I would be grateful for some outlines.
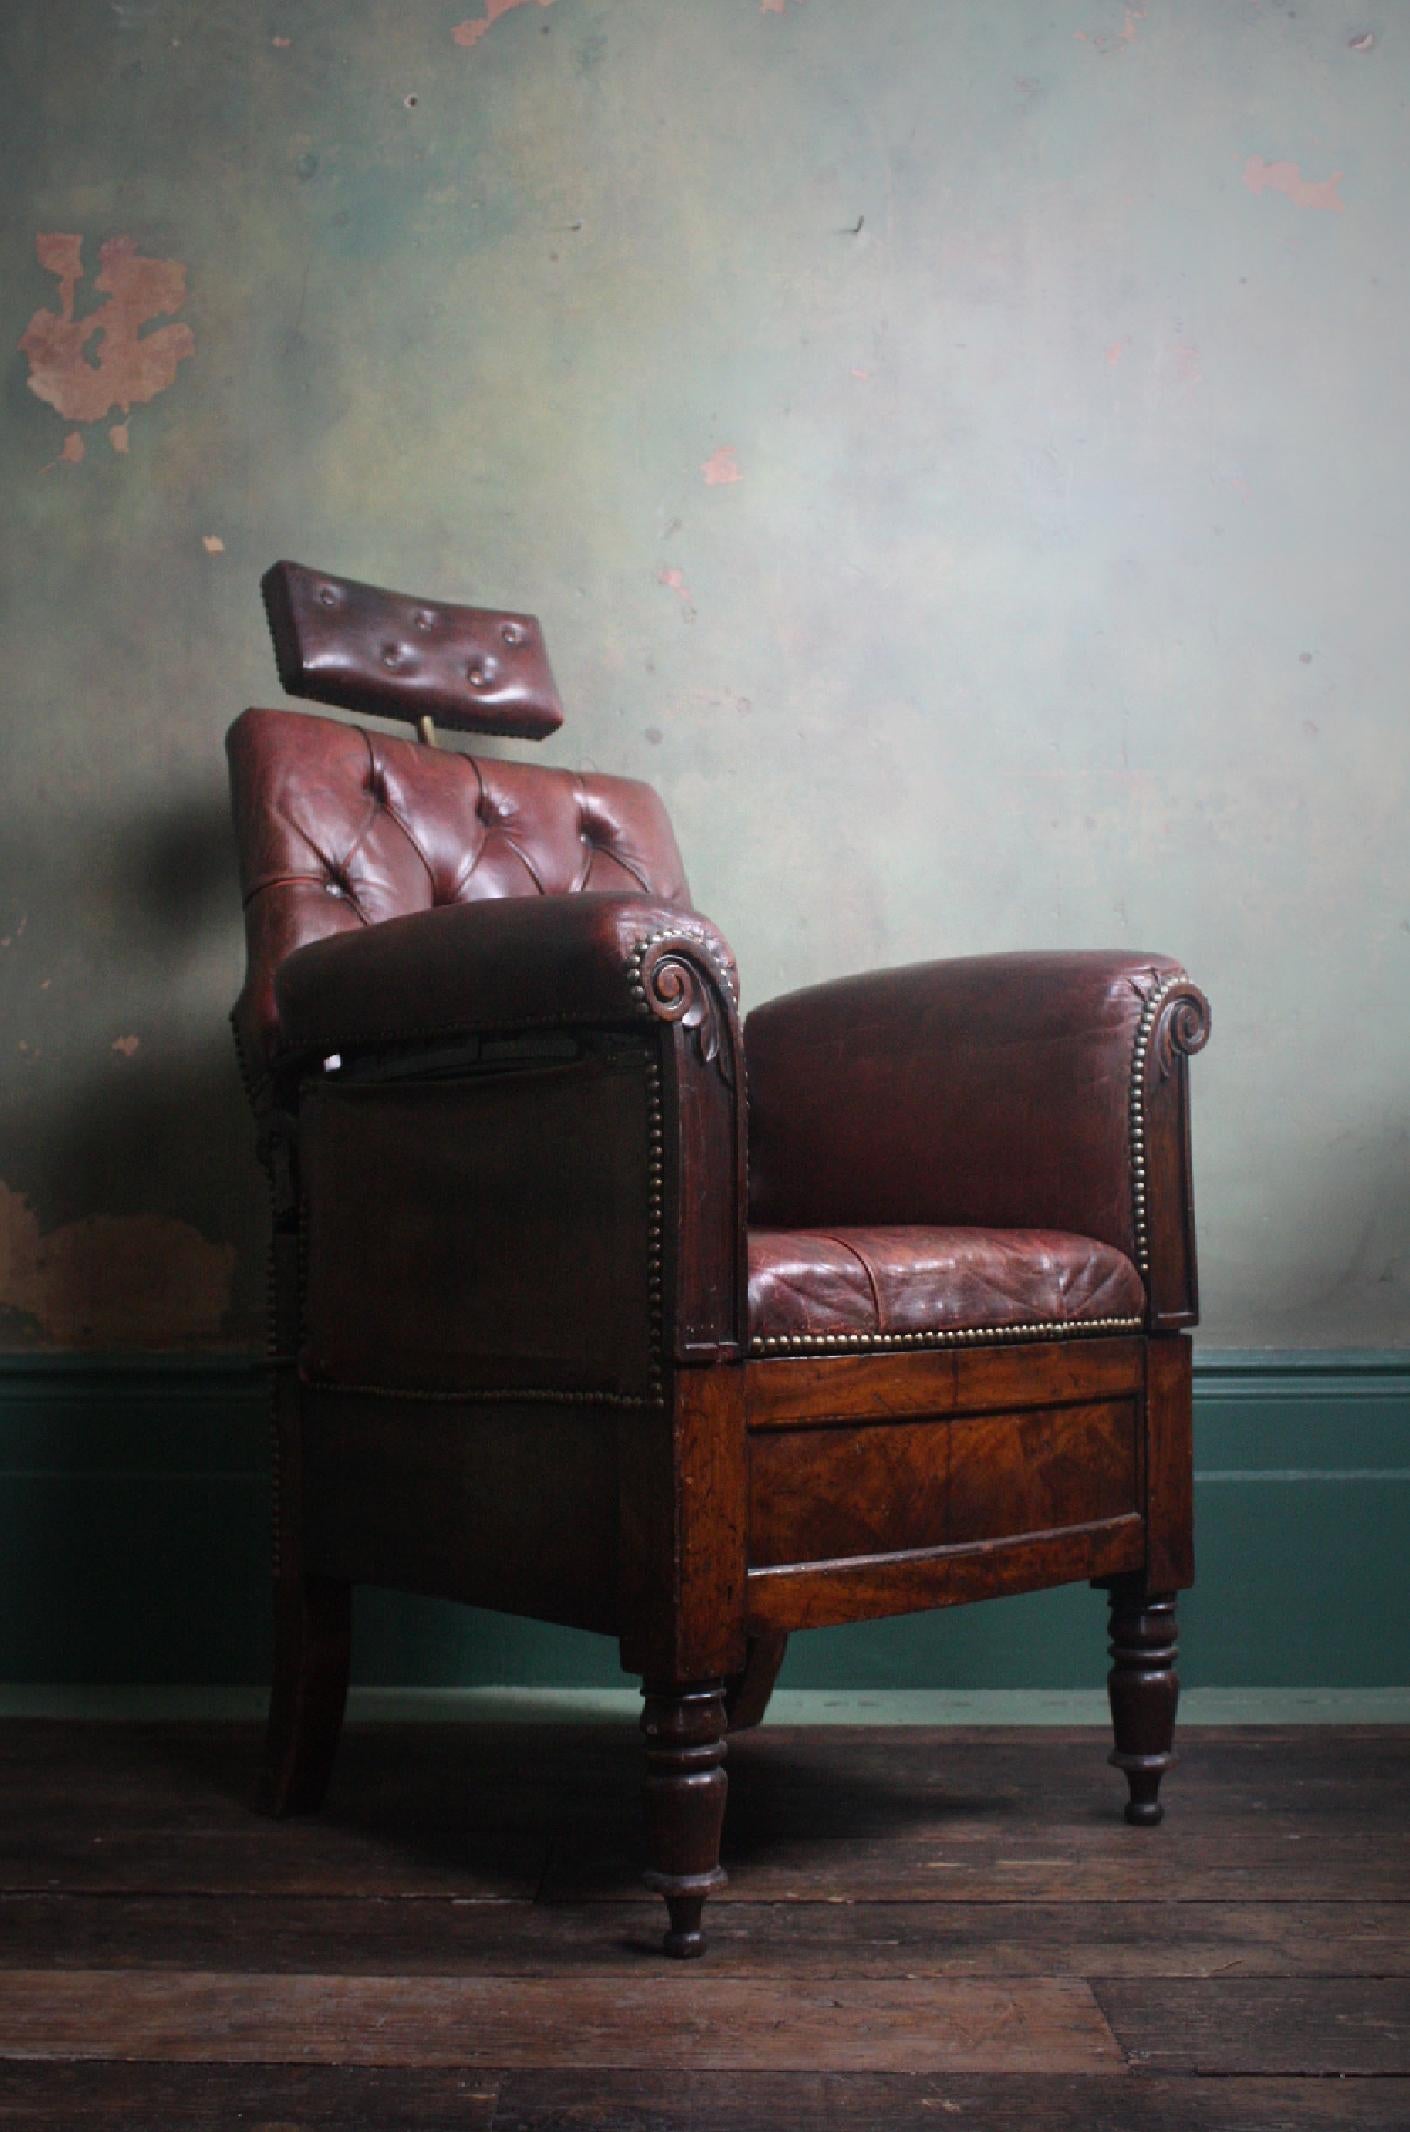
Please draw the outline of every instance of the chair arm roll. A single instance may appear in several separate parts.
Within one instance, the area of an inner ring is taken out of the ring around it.
[[[1061,1229],[1095,1237],[1127,1253],[1150,1282],[1156,1189],[1169,1196],[1179,1176],[1188,1249],[1189,1316],[1193,1310],[1193,1230],[1189,1191],[1183,1055],[1201,1048],[1210,1027],[1207,1001],[1171,958],[1118,951],[1002,955],[932,963],[841,980],[775,999],[752,1013],[744,1029],[750,1093],[751,1217],[768,1225],[932,1223]]]
[[[706,918],[683,907],[636,895],[585,892],[572,895],[504,898],[442,907],[314,942],[292,953],[280,967],[275,984],[281,1051],[287,1059],[485,1031],[629,1024],[647,1014],[673,1020],[672,963],[685,958],[712,980],[733,1016],[737,989],[733,959],[725,940]]]

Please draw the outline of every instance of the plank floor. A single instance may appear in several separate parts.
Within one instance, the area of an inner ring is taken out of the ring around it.
[[[1410,1727],[1186,1729],[1162,1828],[1129,1830],[1099,1731],[768,1729],[731,1744],[727,1890],[709,1905],[710,1956],[684,1968],[659,1958],[660,1907],[636,1886],[637,1740],[628,1726],[365,1726],[348,1730],[328,1808],[315,1820],[270,1825],[247,1810],[257,1739],[247,1726],[13,1721],[0,1730],[0,2127],[358,2132],[708,2132],[900,2132],[946,2124],[984,2132],[1327,2132],[1341,2126],[1410,2132]]]

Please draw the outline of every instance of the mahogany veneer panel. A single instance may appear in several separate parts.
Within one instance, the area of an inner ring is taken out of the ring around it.
[[[1106,1403],[955,1420],[879,1423],[759,1432],[750,1443],[750,1564],[757,1567],[891,1553],[1028,1535],[1138,1512],[1136,1406],[1131,1400]]]
[[[867,1414],[896,1418],[911,1414],[935,1416],[1101,1399],[1138,1391],[1143,1383],[1145,1342],[1135,1337],[1084,1337],[1016,1345],[871,1354],[771,1358],[748,1365],[747,1402],[750,1429],[792,1425],[804,1420],[854,1419]]]
[[[967,1602],[979,1598],[1113,1575],[1142,1566],[1145,1544],[1143,1520],[1134,1512],[1102,1522],[1029,1537],[820,1564],[783,1565],[750,1570],[747,1581],[748,1624],[751,1632],[797,1629]]]

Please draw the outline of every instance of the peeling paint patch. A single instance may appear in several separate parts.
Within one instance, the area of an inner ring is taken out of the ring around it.
[[[292,45],[292,40],[289,36],[274,35],[271,40],[273,46],[278,49],[289,49]]]
[[[28,388],[72,422],[95,422],[118,406],[126,413],[134,404],[145,403],[170,386],[180,363],[195,354],[195,338],[188,324],[176,323],[142,335],[139,329],[157,317],[178,312],[186,300],[186,268],[181,262],[140,256],[131,237],[117,236],[103,242],[95,285],[110,300],[84,317],[75,318],[75,291],[83,273],[80,235],[42,232],[35,238],[38,263],[59,280],[59,310],[39,309],[18,344],[29,362]],[[88,361],[85,350],[96,335],[102,336],[97,364]]]
[[[530,4],[530,0],[486,0],[486,11],[483,16],[466,20],[454,26],[451,32],[453,40],[463,48],[473,48],[503,16],[519,7]],[[554,0],[537,0],[538,6],[546,8],[554,4]]]
[[[43,1233],[35,1213],[23,1195],[0,1183],[0,1306],[29,1318],[46,1341],[65,1346],[125,1348],[171,1346],[216,1335],[228,1308],[236,1261],[235,1246],[213,1243],[187,1222],[158,1215],[90,1216]]]
[[[140,1049],[140,1038],[135,1035],[123,1035],[114,1040],[111,1047],[112,1051],[130,1059]]]
[[[225,553],[225,544],[219,536],[210,534],[202,535],[202,545],[206,552],[212,555]]]
[[[129,453],[129,431],[127,422],[112,425],[108,433],[112,449],[121,456]]]
[[[1337,190],[1344,173],[1337,172],[1323,182],[1304,179],[1297,164],[1287,160],[1268,162],[1254,155],[1245,163],[1243,182],[1255,195],[1269,189],[1281,193],[1295,205],[1302,208],[1340,213],[1345,211],[1345,205]]]
[[[683,619],[688,622],[696,620],[696,609],[682,570],[678,567],[664,566],[657,572],[657,582],[676,593],[682,603]]]
[[[720,445],[700,467],[706,484],[711,486],[735,483],[743,480],[743,474],[737,463],[737,449],[730,445]]]
[[[1120,360],[1123,353],[1130,344],[1129,336],[1124,336],[1110,343],[1105,351],[1105,359],[1108,366],[1114,368]]]
[[[80,464],[85,456],[85,446],[81,433],[75,429],[67,435],[56,459],[48,463],[42,471],[48,471],[60,464]]]
[[[1088,44],[1100,54],[1119,53],[1135,41],[1146,14],[1145,5],[1128,5],[1124,7],[1122,27],[1117,31],[1108,33],[1090,33],[1080,30],[1074,33],[1075,40]]]
[[[864,367],[852,366],[850,373],[853,379],[860,381],[869,381],[872,373]]]
[[[760,13],[765,14],[773,14],[782,15],[786,13],[788,0],[760,0]],[[804,5],[804,0],[796,0],[796,5]]]
[[[1369,31],[1356,35],[1352,35],[1348,40],[1348,48],[1356,53],[1365,52],[1373,48],[1376,41],[1374,33]]]

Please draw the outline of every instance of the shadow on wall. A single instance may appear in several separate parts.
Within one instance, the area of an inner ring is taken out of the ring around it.
[[[228,1028],[210,1018],[208,1002],[215,986],[233,993],[241,966],[231,830],[221,785],[209,778],[192,794],[167,795],[142,818],[112,826],[108,851],[66,851],[58,879],[52,853],[16,856],[16,876],[40,886],[48,909],[85,909],[96,962],[118,962],[123,973],[121,1026],[108,1044],[93,1054],[89,1015],[99,971],[69,962],[47,1013],[43,1044],[22,1039],[3,1124],[11,1146],[25,1151],[0,1189],[0,1343],[11,1350],[47,1347],[98,1352],[262,1345],[263,1190],[252,1156],[252,1133]],[[168,1210],[196,1205],[197,1222]],[[66,944],[59,942],[51,960],[63,964]]]

